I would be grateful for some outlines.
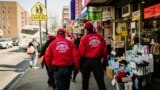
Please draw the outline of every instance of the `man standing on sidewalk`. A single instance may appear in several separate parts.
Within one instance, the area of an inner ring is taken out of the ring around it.
[[[82,79],[83,79],[82,82],[82,86],[83,90],[87,90],[89,89],[89,85],[88,85],[89,83],[90,73],[93,71],[94,76],[98,85],[99,90],[106,90],[106,88],[104,82],[104,76],[103,67],[103,63],[106,63],[107,53],[107,47],[105,42],[102,36],[94,31],[93,29],[93,25],[89,22],[86,22],[84,27],[86,28],[88,33],[86,33],[88,34],[84,36],[81,38],[80,47],[79,45],[79,50],[82,60],[81,58],[81,63]],[[103,61],[101,60],[102,58],[103,56]]]
[[[78,52],[73,43],[73,42],[70,41],[65,38],[65,31],[63,29],[59,29],[57,32],[57,36],[55,40],[50,44],[46,52],[45,56],[46,62],[48,66],[48,67],[52,68],[53,71],[54,69],[54,75],[56,83],[56,86],[58,90],[69,90],[71,74],[72,74],[73,65],[76,65],[77,68],[79,68],[79,57],[80,59]]]

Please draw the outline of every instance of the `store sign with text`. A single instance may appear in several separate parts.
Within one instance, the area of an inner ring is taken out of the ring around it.
[[[102,7],[102,19],[103,21],[108,20],[114,19],[114,10],[112,6],[104,6],[106,7]]]
[[[150,7],[145,8],[144,11],[144,19],[153,17],[160,16],[160,4],[155,5]]]
[[[141,19],[140,18],[140,10],[133,12],[132,15],[132,19],[133,21]]]
[[[102,18],[102,7],[88,7],[88,20],[101,20]]]

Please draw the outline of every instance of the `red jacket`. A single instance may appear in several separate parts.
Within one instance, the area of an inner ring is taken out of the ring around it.
[[[92,34],[88,34],[82,37],[79,47],[79,52],[81,56],[81,57],[92,58],[99,57],[100,56],[104,56],[102,57],[106,59],[107,57],[107,47],[105,42],[103,38],[100,34],[94,33]]]
[[[60,35],[58,35],[56,39],[51,43],[46,51],[45,55],[45,59],[48,67],[51,67],[53,65],[61,67],[66,66],[68,66],[72,64],[75,64],[78,69],[79,67],[79,61],[80,57],[77,50],[72,42],[66,39],[65,38],[64,36]]]

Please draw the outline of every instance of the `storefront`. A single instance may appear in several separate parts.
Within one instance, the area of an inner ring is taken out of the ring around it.
[[[115,51],[118,53],[117,56],[122,56],[125,51],[126,51],[135,44],[134,41],[135,34],[137,37],[141,38],[139,37],[141,28],[140,27],[141,23],[140,25],[140,6],[139,2],[141,1],[137,0],[122,0],[120,1],[116,1],[115,8],[115,14],[116,12],[115,17],[116,17],[115,24],[115,29],[114,33],[115,35],[114,39]]]
[[[154,59],[154,75],[152,75],[156,78],[160,79],[160,1],[158,0],[153,0],[155,1],[148,0],[144,5],[144,19],[143,21],[144,23],[142,37],[144,44],[146,44],[150,46],[150,50],[153,55]]]

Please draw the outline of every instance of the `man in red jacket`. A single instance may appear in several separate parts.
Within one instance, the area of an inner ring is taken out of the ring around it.
[[[83,81],[82,79],[82,86],[83,90],[88,90],[89,85],[88,87],[88,85],[91,71],[92,72],[93,71],[94,76],[98,85],[99,90],[106,90],[106,88],[104,82],[104,77],[103,66],[103,62],[106,62],[107,54],[107,47],[105,42],[102,36],[94,31],[93,29],[93,25],[89,22],[86,22],[84,27],[87,29],[87,35],[83,36],[80,43],[79,48],[79,52],[82,59],[81,60],[81,68]],[[103,60],[102,62],[102,58],[103,56]]]
[[[72,74],[72,66],[75,65],[78,69],[79,67],[79,57],[80,59],[78,52],[78,51],[75,47],[73,43],[73,42],[70,41],[65,38],[65,31],[63,29],[59,29],[57,32],[57,36],[55,40],[50,44],[45,54],[45,59],[48,66],[48,67],[52,68],[53,71],[54,69],[54,75],[56,83],[56,86],[58,90],[69,90],[71,74]]]

